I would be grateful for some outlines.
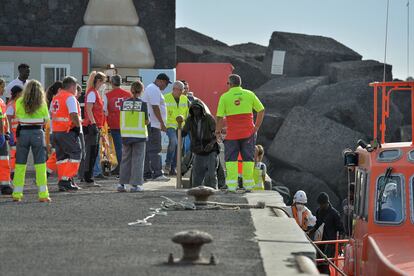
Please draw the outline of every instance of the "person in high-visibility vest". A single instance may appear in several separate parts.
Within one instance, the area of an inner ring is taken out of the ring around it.
[[[113,89],[105,94],[103,97],[104,109],[109,129],[113,140],[116,153],[116,156],[118,163],[117,167],[110,173],[113,175],[119,175],[120,164],[122,159],[122,143],[120,131],[120,111],[123,101],[129,98],[133,95],[128,91],[121,88],[122,78],[120,75],[115,75],[111,77],[111,84]]]
[[[62,83],[62,89],[60,89],[57,95],[53,97],[50,108],[51,112],[54,144],[56,149],[56,154],[58,174],[58,183],[59,191],[75,191],[80,188],[74,183],[74,177],[77,173],[80,165],[82,152],[80,138],[81,131],[80,108],[79,104],[75,96],[77,92],[77,80],[71,76],[67,76]]]
[[[30,149],[33,154],[34,164],[36,175],[36,183],[38,187],[38,193],[39,201],[44,202],[51,202],[47,186],[46,163],[45,136],[42,128],[49,119],[49,114],[45,98],[45,93],[40,83],[35,80],[31,80],[25,87],[22,96],[16,102],[16,117],[19,123],[16,133],[17,138],[16,157],[16,163],[14,179],[14,190],[12,196],[14,201],[21,201],[23,197],[23,193],[25,178],[27,160]]]
[[[120,128],[122,139],[122,159],[120,169],[120,178],[117,190],[120,192],[125,192],[127,183],[132,186],[129,192],[141,192],[144,190],[142,186],[144,182],[144,170],[145,150],[148,133],[147,126],[149,122],[148,117],[147,103],[143,102],[139,97],[141,96],[145,86],[139,81],[135,81],[131,86],[132,97],[122,102],[120,114]]]
[[[53,136],[53,122],[49,122],[49,124],[47,124],[45,128],[46,142],[50,142],[47,146],[49,154],[49,156],[46,163],[47,167],[47,174],[48,176],[57,171],[57,166],[56,151]],[[49,111],[50,109],[51,111],[51,103],[53,98],[59,91],[63,86],[62,81],[57,81],[54,83],[47,89],[46,96]]]
[[[216,136],[219,141],[221,138],[221,132],[223,128],[223,118],[226,117],[227,127],[227,133],[224,142],[226,169],[226,183],[228,191],[232,192],[236,191],[238,183],[238,154],[241,154],[243,161],[243,169],[242,176],[243,186],[246,191],[251,191],[254,186],[253,172],[254,170],[254,156],[256,136],[264,117],[264,107],[260,101],[254,93],[241,87],[241,79],[239,75],[231,74],[228,78],[228,82],[229,90],[223,94],[220,98],[217,111],[217,115]],[[253,111],[257,112],[256,123],[253,122]]]
[[[98,153],[100,137],[100,129],[103,127],[105,118],[103,108],[103,102],[99,90],[106,80],[106,76],[101,72],[97,72],[94,76],[92,85],[86,93],[85,107],[85,111],[83,125],[85,132],[86,155],[83,169],[84,173],[83,177],[86,185],[92,187],[99,187],[102,186],[94,182],[93,176],[93,172]]]
[[[8,123],[6,115],[6,105],[2,98],[0,98],[0,194],[10,195],[12,193],[12,189],[10,185],[11,184],[10,173],[9,155],[8,148],[6,141],[6,136],[8,133]],[[2,79],[0,79],[0,96],[3,96],[5,84],[5,81]]]
[[[169,140],[165,163],[165,167],[166,171],[168,170],[170,175],[176,175],[177,151],[177,132],[178,124],[176,118],[181,115],[185,120],[188,116],[189,108],[189,102],[187,97],[183,94],[184,88],[184,84],[180,81],[176,81],[173,85],[173,91],[164,95],[166,107],[167,107],[167,125],[166,123],[167,133]]]
[[[295,194],[293,198],[293,203],[290,207],[287,207],[287,211],[291,218],[292,217],[293,217],[302,230],[307,231],[309,227],[313,227],[316,223],[316,218],[309,209],[305,206],[307,203],[307,197],[306,193],[302,190],[298,190]]]
[[[254,178],[254,185],[255,183],[253,190],[264,190],[264,185],[266,177],[267,169],[266,164],[262,162],[264,154],[264,150],[262,145],[256,145],[255,150],[255,154],[254,158],[255,160],[253,176]]]
[[[9,143],[10,149],[9,153],[10,159],[9,158],[11,180],[12,179],[13,181],[14,175],[15,166],[16,148],[16,141],[17,143],[16,131],[18,124],[17,118],[15,116],[16,104],[16,100],[21,96],[23,89],[22,87],[18,86],[14,86],[11,90],[11,97],[7,105],[6,113],[9,125],[10,135]]]

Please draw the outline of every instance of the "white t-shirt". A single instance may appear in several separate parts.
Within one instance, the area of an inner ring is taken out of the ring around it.
[[[6,115],[10,116],[14,116],[15,115],[15,111],[13,106],[11,105],[9,105],[6,110]]]
[[[161,129],[161,125],[158,119],[155,115],[152,106],[157,104],[160,108],[161,116],[163,120],[164,124],[166,124],[167,116],[167,112],[164,97],[160,89],[154,83],[150,83],[145,89],[144,94],[142,98],[143,101],[147,103],[147,105],[149,113],[149,118],[151,127],[157,128]]]
[[[77,105],[77,101],[75,97],[76,96],[71,96],[67,98],[66,103],[68,110],[69,114],[72,113],[78,113]]]
[[[11,98],[11,89],[15,86],[21,86],[19,87],[24,88],[25,84],[30,80],[26,80],[26,82],[24,83],[18,78],[16,78],[16,79],[12,81],[7,85],[5,90],[4,97],[9,98]]]
[[[86,102],[89,103],[95,103],[96,101],[96,97],[95,93],[92,92],[88,94]]]

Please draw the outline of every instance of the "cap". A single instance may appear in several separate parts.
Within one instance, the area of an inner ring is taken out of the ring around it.
[[[169,78],[165,73],[161,73],[155,78],[159,80],[163,80],[168,81],[166,82],[170,84],[172,83]]]

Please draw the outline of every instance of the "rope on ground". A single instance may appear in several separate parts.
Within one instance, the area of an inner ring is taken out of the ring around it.
[[[163,209],[159,208],[150,208],[151,211],[149,215],[143,219],[141,220],[138,219],[137,221],[128,223],[129,226],[148,226],[152,225],[152,223],[147,221],[152,218],[153,218],[157,215],[167,216],[167,212],[161,210]]]

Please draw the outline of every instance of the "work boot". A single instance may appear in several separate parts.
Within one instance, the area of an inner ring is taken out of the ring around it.
[[[39,202],[48,203],[50,203],[52,201],[50,197],[46,197],[48,198],[39,198]]]
[[[0,187],[0,191],[2,195],[11,195],[13,192],[13,190],[11,186],[9,185],[1,185]]]

